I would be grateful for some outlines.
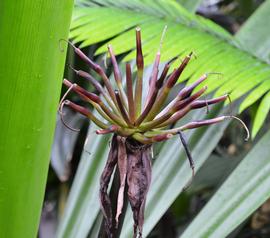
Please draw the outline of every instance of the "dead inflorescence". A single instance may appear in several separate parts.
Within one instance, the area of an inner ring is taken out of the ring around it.
[[[182,133],[186,130],[218,123],[228,119],[236,119],[242,123],[247,132],[247,139],[250,135],[244,123],[237,117],[230,115],[221,116],[211,119],[190,122],[179,127],[170,129],[170,127],[192,110],[223,102],[228,98],[227,94],[217,98],[206,100],[199,99],[207,89],[206,85],[193,94],[194,89],[208,78],[208,74],[204,74],[194,83],[181,89],[175,98],[168,104],[164,106],[170,92],[177,82],[181,74],[189,62],[193,54],[192,52],[184,58],[173,72],[169,74],[170,65],[178,58],[174,58],[166,63],[163,69],[159,74],[160,54],[160,47],[156,55],[149,83],[149,88],[145,102],[142,102],[142,96],[144,63],[142,49],[140,28],[136,28],[136,59],[137,71],[136,84],[133,86],[132,73],[130,63],[126,63],[126,91],[122,83],[122,76],[111,45],[107,46],[111,60],[116,84],[118,89],[114,90],[110,81],[101,67],[90,59],[78,48],[69,42],[78,56],[90,66],[101,78],[105,87],[88,73],[81,70],[76,70],[72,68],[76,74],[89,81],[100,95],[89,92],[83,88],[64,79],[63,84],[69,88],[60,103],[59,109],[63,123],[68,126],[63,119],[62,107],[66,105],[87,117],[99,127],[96,133],[100,135],[104,134],[113,133],[109,156],[100,180],[100,199],[101,207],[105,220],[105,225],[108,237],[113,237],[113,231],[118,222],[123,206],[125,190],[133,212],[134,224],[134,237],[137,237],[137,229],[141,238],[144,219],[145,202],[151,179],[151,159],[153,143],[167,140],[175,135],[179,135],[194,175],[194,164]],[[111,202],[108,192],[108,188],[111,177],[116,167],[118,168],[120,182],[116,214],[112,213]],[[69,91],[74,91],[85,101],[91,104],[104,120],[100,120],[89,110],[70,101],[64,99]]]

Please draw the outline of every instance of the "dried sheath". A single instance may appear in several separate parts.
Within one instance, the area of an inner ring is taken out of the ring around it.
[[[127,147],[128,165],[127,179],[128,189],[128,198],[133,212],[134,226],[134,236],[132,237],[137,237],[137,230],[139,230],[139,237],[142,237],[142,232],[144,220],[144,212],[147,192],[148,192],[151,181],[151,151],[152,147],[150,146],[146,147],[142,145],[138,145],[138,141],[136,146],[132,145],[132,142],[129,141],[126,143],[131,143]]]
[[[105,222],[105,227],[108,237],[112,238],[113,230],[113,221],[111,203],[107,190],[108,190],[109,183],[113,172],[117,162],[118,154],[118,148],[117,137],[118,136],[114,135],[112,141],[110,150],[107,162],[101,176],[100,181],[100,190],[99,194],[100,200],[101,210],[104,216]]]

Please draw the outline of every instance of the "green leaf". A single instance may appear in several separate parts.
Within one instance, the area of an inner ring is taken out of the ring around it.
[[[218,190],[207,204],[192,222],[180,237],[185,238],[195,237],[198,238],[206,238],[226,237],[240,224],[250,215],[265,201],[270,197],[270,162],[269,158],[270,148],[270,132],[268,132],[247,155]]]
[[[257,113],[255,118],[254,123],[252,130],[252,138],[254,138],[259,130],[263,124],[269,112],[270,106],[270,92],[268,92],[263,98],[258,108]]]
[[[109,148],[109,136],[98,136],[93,132],[98,128],[92,123],[89,129],[88,136],[84,146],[84,149],[69,196],[64,213],[59,226],[56,237],[86,237],[90,229],[94,224],[96,217],[100,210],[98,193],[99,195],[99,180],[106,161]]]
[[[265,1],[256,11],[245,23],[241,29],[237,33],[235,37],[238,41],[240,41],[244,48],[252,54],[265,61],[270,63],[270,37],[268,33],[269,25],[266,23],[270,21],[270,1]],[[269,77],[268,73],[266,73],[265,81],[264,81],[256,88],[249,94],[243,102],[240,108],[240,112],[247,108],[262,97],[266,92],[270,90]],[[254,138],[262,125],[268,113],[269,107],[267,103],[268,100],[266,96],[261,103],[260,107],[258,108],[252,130],[252,137]],[[248,84],[247,89],[243,89],[245,93],[254,87],[253,81]]]
[[[0,15],[0,31],[1,39],[0,50],[1,54],[0,63],[0,78],[1,82],[0,97],[1,124],[0,143],[0,152],[1,156],[0,167],[0,236],[12,238],[25,237],[36,237],[38,228],[45,188],[50,156],[50,148],[52,143],[59,97],[64,66],[65,52],[61,52],[59,48],[59,39],[67,38],[73,5],[73,1],[34,0],[16,1],[2,0],[0,4],[2,11]]]
[[[107,50],[107,42],[113,45],[116,54],[127,53],[123,61],[129,61],[135,58],[135,33],[134,28],[139,25],[142,29],[143,51],[145,58],[145,64],[148,65],[152,63],[156,52],[160,43],[160,39],[164,26],[167,25],[168,29],[163,42],[161,53],[161,60],[166,61],[177,55],[182,58],[187,55],[190,51],[194,50],[198,58],[192,60],[182,75],[180,81],[189,79],[188,83],[192,83],[199,77],[206,72],[219,72],[223,74],[222,78],[212,76],[204,83],[208,85],[208,93],[216,90],[216,96],[231,92],[231,99],[234,101],[260,85],[269,85],[270,75],[270,68],[268,64],[259,59],[254,58],[240,42],[236,40],[226,31],[211,21],[199,16],[190,13],[174,0],[160,0],[156,1],[148,0],[107,1],[103,0],[93,1],[88,0],[82,3],[75,8],[75,18],[72,24],[72,29],[70,35],[75,42],[81,42],[82,47],[99,42],[103,42],[101,46],[96,52],[96,54],[104,54]],[[265,92],[265,90],[259,90],[254,98],[253,102],[257,101]],[[179,64],[179,60],[175,62],[172,68]],[[242,109],[251,104],[245,103]],[[88,8],[86,2],[93,5]]]
[[[261,98],[261,95],[265,94],[269,89],[270,91],[270,83],[269,85],[268,81],[265,81],[258,86],[258,87],[253,90],[252,91],[245,99],[241,105],[239,111],[241,112],[251,105],[256,101]]]
[[[270,1],[264,1],[259,7],[256,11],[244,24],[237,33],[235,37],[239,40],[245,49],[259,58],[264,60],[270,64],[270,44],[269,27],[268,23],[270,22]]]
[[[177,0],[177,2],[178,2],[189,11],[191,12],[195,12],[197,8],[202,1],[203,0]]]

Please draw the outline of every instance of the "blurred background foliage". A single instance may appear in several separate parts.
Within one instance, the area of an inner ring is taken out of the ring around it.
[[[186,133],[195,162],[196,174],[194,181],[188,189],[183,191],[190,178],[190,170],[184,153],[177,138],[155,146],[153,165],[153,181],[150,189],[146,207],[146,218],[143,236],[152,237],[214,237],[228,237],[253,238],[270,236],[270,165],[269,155],[270,145],[269,116],[270,102],[270,37],[267,23],[270,19],[270,1],[242,0],[167,0],[149,1],[132,0],[122,1],[99,0],[93,1],[81,0],[76,2],[71,26],[70,37],[87,55],[107,68],[108,76],[111,72],[110,60],[106,57],[106,45],[111,42],[119,61],[133,61],[134,57],[135,36],[134,29],[138,25],[142,27],[143,50],[146,57],[146,78],[150,75],[152,62],[158,46],[161,33],[166,24],[168,27],[161,53],[163,62],[177,55],[182,58],[193,49],[197,56],[186,69],[179,82],[178,88],[192,82],[205,72],[221,72],[223,77],[212,75],[206,83],[209,87],[209,96],[218,95],[230,92],[234,114],[238,113],[252,131],[252,140],[244,142],[244,133],[237,123],[226,123]],[[79,115],[66,109],[66,119],[72,127],[81,128],[80,133],[75,133],[65,128],[58,119],[51,159],[51,164],[39,232],[41,238],[49,237],[70,238],[98,237],[102,217],[100,213],[98,197],[99,177],[104,166],[109,146],[110,137],[100,137],[94,134],[95,126]],[[228,105],[211,108],[209,115],[202,110],[189,115],[185,120],[203,119],[230,112]],[[67,63],[78,69],[82,69],[93,74],[74,54],[71,47],[68,52]],[[120,237],[132,237],[132,222],[131,213],[128,209]],[[93,91],[89,84],[75,75],[70,68],[66,66],[65,77]],[[71,95],[72,100],[82,103],[75,95]]]

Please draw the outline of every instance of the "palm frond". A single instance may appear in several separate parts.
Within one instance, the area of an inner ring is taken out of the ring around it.
[[[197,8],[202,1],[203,0],[178,0],[179,3],[189,11],[191,12],[195,12]]]
[[[270,50],[270,45],[269,28],[268,24],[264,24],[270,21],[270,13],[269,15],[270,8],[270,1],[264,1],[255,12],[252,16],[248,18],[248,19],[236,34],[235,38],[240,41],[245,49],[252,54],[257,57],[262,59],[268,63],[270,63],[270,56],[269,58]]]
[[[270,168],[269,154],[270,150],[270,131],[268,131],[256,145],[239,164],[229,177],[216,192],[211,199],[179,238],[202,237],[214,238],[219,237],[226,237],[239,225],[270,197],[270,175],[269,177]]]

